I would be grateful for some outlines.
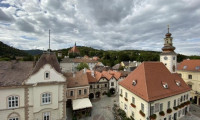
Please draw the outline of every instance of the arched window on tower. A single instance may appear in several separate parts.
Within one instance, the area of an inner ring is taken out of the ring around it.
[[[175,72],[175,65],[173,65],[173,72]]]

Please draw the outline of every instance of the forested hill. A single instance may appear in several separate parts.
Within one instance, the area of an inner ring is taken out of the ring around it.
[[[104,51],[106,50],[100,50],[89,47],[81,46],[77,46],[80,51],[81,56],[88,55],[89,57],[96,56],[100,57],[100,61],[103,62],[104,65],[113,66],[116,64],[121,62],[122,61],[141,61],[139,62],[148,61],[160,61],[160,52],[156,51],[152,51],[134,50],[123,50],[119,51],[111,50]],[[180,54],[178,54],[177,59],[178,62],[180,62],[185,59],[189,58],[190,59],[200,59],[200,56],[188,56]],[[69,49],[62,49],[57,51],[62,51],[63,55],[66,56],[68,55],[68,50],[72,48],[67,48]]]
[[[5,44],[4,43],[0,41],[0,56],[3,57],[18,56],[28,56],[29,54],[23,51],[18,49]]]

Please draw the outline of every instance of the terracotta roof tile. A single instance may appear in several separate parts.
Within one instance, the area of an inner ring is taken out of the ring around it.
[[[182,93],[192,90],[189,87],[178,74],[173,74],[167,69],[163,63],[159,62],[143,62],[141,65],[132,72],[122,81],[119,84],[136,95],[147,101],[152,101],[164,98]],[[164,82],[168,84],[168,89],[164,88],[162,84]],[[181,85],[182,86],[177,86],[175,80],[176,80],[180,81]],[[134,87],[132,84],[133,80],[137,80],[137,83]]]
[[[200,71],[200,60],[198,59],[194,60],[184,60],[179,64],[178,65],[177,69],[180,70],[193,71]]]

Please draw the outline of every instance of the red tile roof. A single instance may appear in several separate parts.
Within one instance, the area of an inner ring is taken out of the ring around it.
[[[153,101],[171,96],[183,93],[191,90],[189,87],[178,74],[173,74],[167,69],[163,63],[159,62],[143,62],[141,65],[132,72],[122,81],[119,84],[131,92],[143,99],[149,102],[149,101]],[[163,87],[163,83],[167,83],[168,84],[168,88],[167,89]],[[137,80],[137,83],[134,87],[132,84],[133,80]],[[176,85],[176,81],[178,80],[179,82],[180,80],[181,86]]]
[[[79,49],[75,46],[68,51],[70,53],[80,53]]]
[[[200,71],[200,59],[195,59],[197,60],[184,60],[178,65],[177,69],[180,70],[193,71]]]

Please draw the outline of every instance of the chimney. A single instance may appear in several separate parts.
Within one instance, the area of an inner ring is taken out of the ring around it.
[[[84,68],[83,71],[84,75],[86,72],[86,68]]]
[[[75,78],[75,73],[73,71],[73,78]]]

